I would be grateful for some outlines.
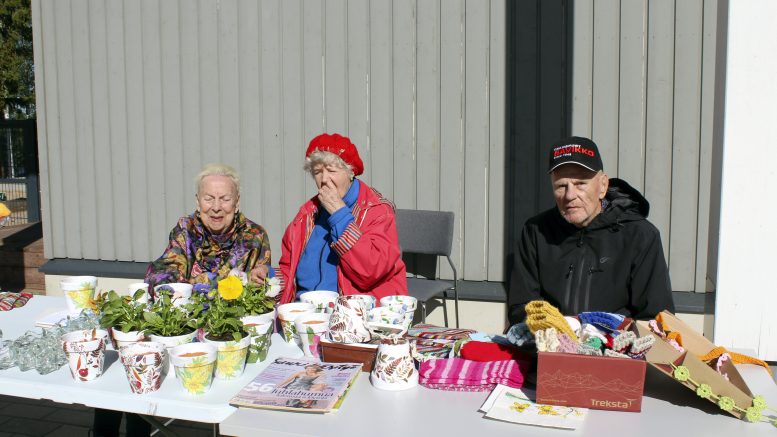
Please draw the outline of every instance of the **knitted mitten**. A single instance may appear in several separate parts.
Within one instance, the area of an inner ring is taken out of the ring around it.
[[[519,347],[525,344],[529,344],[534,342],[534,338],[526,323],[522,322],[514,325],[510,327],[506,335],[507,340],[511,343]]]
[[[556,329],[552,327],[546,329],[537,331],[535,334],[535,340],[537,347],[538,352],[557,352],[559,345],[558,335]]]
[[[648,336],[641,337],[634,340],[630,349],[627,353],[630,357],[637,359],[643,359],[648,351],[653,345],[655,341],[655,337],[652,335],[646,335]]]
[[[572,354],[576,354],[578,349],[579,343],[571,339],[570,339],[568,335],[564,333],[558,334],[558,339],[559,345],[558,352],[560,352]]]
[[[580,322],[584,324],[588,323],[610,331],[618,330],[621,326],[625,319],[625,316],[616,313],[598,312],[583,312],[578,315]]]
[[[599,349],[586,344],[579,344],[577,353],[582,355],[601,356],[603,352]]]
[[[621,353],[608,349],[607,348],[604,352],[604,356],[621,358],[625,358],[630,359],[631,357],[625,354]]]
[[[527,315],[526,324],[535,335],[537,331],[553,327],[559,332],[565,333],[573,340],[578,341],[578,337],[574,332],[558,309],[549,303],[544,301],[531,301],[526,306]]]
[[[633,332],[629,331],[623,331],[618,336],[613,338],[612,350],[621,353],[626,353],[629,349],[636,338],[636,336]]]

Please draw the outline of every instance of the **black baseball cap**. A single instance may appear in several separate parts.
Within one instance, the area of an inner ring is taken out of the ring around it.
[[[577,164],[595,172],[603,170],[603,165],[597,145],[592,140],[582,137],[573,136],[564,139],[557,142],[551,147],[549,157],[549,167],[548,174],[563,164]]]

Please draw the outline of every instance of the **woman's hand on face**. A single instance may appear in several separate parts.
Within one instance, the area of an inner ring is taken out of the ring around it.
[[[267,265],[259,264],[251,270],[250,275],[250,281],[254,283],[258,284],[263,283],[269,272],[269,269]]]
[[[345,204],[339,194],[336,188],[332,187],[327,184],[323,184],[319,190],[318,198],[323,207],[326,209],[329,214],[332,214],[339,209],[345,206]]]

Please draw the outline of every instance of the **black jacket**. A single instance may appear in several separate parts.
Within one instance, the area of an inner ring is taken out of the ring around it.
[[[652,318],[663,309],[674,311],[668,270],[658,229],[646,220],[650,206],[644,197],[624,181],[611,178],[604,209],[586,228],[578,228],[566,221],[555,207],[528,220],[524,226],[515,254],[515,261],[508,285],[508,318],[512,325],[525,319],[524,305],[532,300],[542,299],[550,302],[566,315],[573,315],[585,311],[599,311],[614,312],[641,319]]]

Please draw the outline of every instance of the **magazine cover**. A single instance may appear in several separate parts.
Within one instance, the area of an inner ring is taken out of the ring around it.
[[[326,412],[335,411],[339,407],[338,400],[342,397],[361,371],[362,363],[334,363],[320,362],[311,358],[278,358],[230,400],[230,405],[245,407],[275,409],[309,412]]]

